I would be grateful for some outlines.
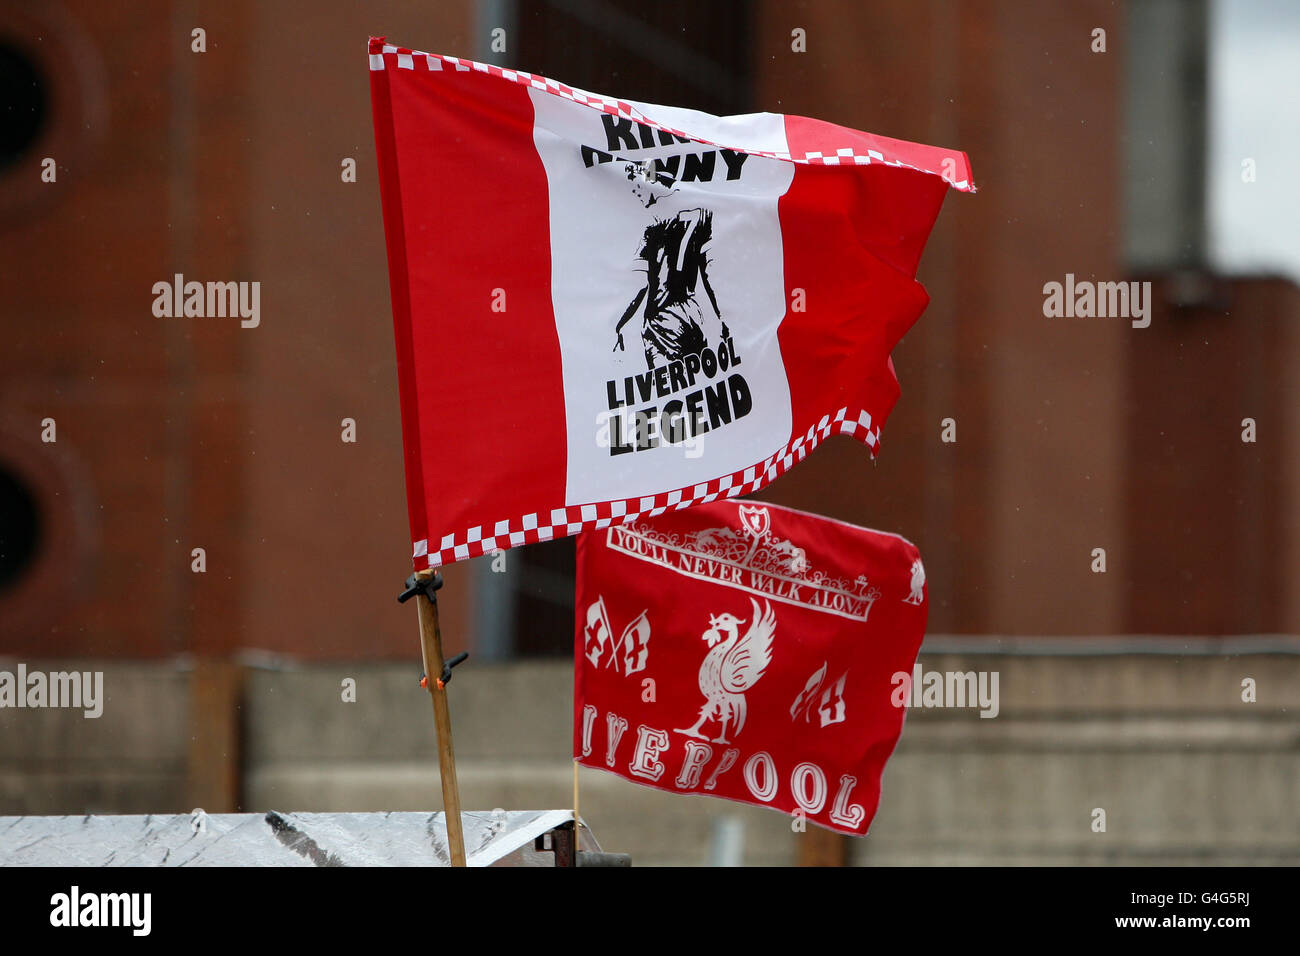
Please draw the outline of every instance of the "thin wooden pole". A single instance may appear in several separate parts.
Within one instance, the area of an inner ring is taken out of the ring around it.
[[[444,664],[437,603],[422,592],[417,597],[423,664],[433,705],[439,752],[439,764],[447,832],[452,865],[462,867],[467,866],[449,709],[446,688],[440,678]],[[422,580],[432,578],[434,571],[417,572],[416,577]]]
[[[580,827],[579,800],[579,762],[576,756],[573,760],[573,823],[572,866],[577,868],[579,857],[581,832]]]
[[[848,865],[850,845],[850,837],[815,826],[811,826],[798,837],[798,865],[802,867],[843,867]]]
[[[239,710],[244,676],[242,668],[236,663],[223,659],[200,657],[195,661],[190,681],[190,707],[191,729],[186,772],[186,805],[213,813],[238,811],[243,792]]]

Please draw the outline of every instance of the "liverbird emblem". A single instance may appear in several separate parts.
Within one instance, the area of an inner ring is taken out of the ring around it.
[[[701,730],[706,721],[715,720],[719,723],[718,734],[712,742],[727,744],[726,733],[730,725],[733,736],[738,735],[744,726],[746,715],[745,693],[758,682],[771,660],[776,619],[770,603],[765,602],[765,609],[761,611],[756,601],[751,598],[752,613],[749,625],[742,639],[739,628],[746,622],[729,613],[711,616],[709,628],[701,635],[710,648],[700,668],[698,682],[705,701],[695,725],[688,729],[677,729],[676,732],[703,739],[709,739]]]
[[[926,578],[923,563],[917,558],[913,563],[911,569],[910,594],[902,599],[903,603],[907,603],[919,606],[924,600],[924,589]]]
[[[760,544],[770,531],[770,517],[768,509],[762,507],[741,505],[738,509],[744,531],[753,539],[746,555],[742,563],[748,564],[753,557]]]

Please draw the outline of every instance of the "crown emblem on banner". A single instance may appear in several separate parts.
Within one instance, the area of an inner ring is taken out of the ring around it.
[[[697,578],[710,578],[756,593],[865,621],[873,604],[882,594],[863,574],[851,580],[826,573],[812,566],[803,547],[772,534],[770,510],[762,506],[739,506],[739,527],[715,527],[687,533],[664,532],[638,521],[609,529],[609,546],[632,556],[657,563]]]

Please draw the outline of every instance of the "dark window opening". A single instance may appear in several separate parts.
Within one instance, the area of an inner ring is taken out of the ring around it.
[[[0,171],[4,171],[21,161],[27,152],[40,138],[47,121],[48,99],[46,82],[41,70],[26,52],[10,42],[0,39]]]
[[[40,549],[43,528],[39,507],[35,496],[25,482],[0,463],[0,594],[16,586],[35,561]]]

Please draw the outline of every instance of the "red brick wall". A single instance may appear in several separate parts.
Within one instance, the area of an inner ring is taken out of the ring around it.
[[[309,657],[416,657],[415,613],[392,602],[409,564],[393,342],[363,43],[373,31],[411,45],[472,55],[478,47],[471,4],[318,4],[306,18],[291,4],[150,2],[123,6],[71,1],[0,15],[0,31],[39,41],[52,63],[79,63],[54,85],[60,117],[42,150],[57,151],[59,183],[27,188],[34,165],[0,177],[0,261],[4,261],[4,347],[0,349],[0,459],[29,479],[48,518],[47,546],[23,587],[0,596],[0,655],[151,655],[253,648]],[[950,196],[920,269],[933,304],[894,355],[903,389],[876,466],[849,440],[832,441],[771,488],[766,497],[907,535],[926,555],[932,594],[931,632],[1011,634],[1300,631],[1297,460],[1295,289],[1288,282],[1231,283],[1231,316],[1157,310],[1151,330],[1107,320],[1049,320],[1042,316],[1042,286],[1067,274],[1119,279],[1123,31],[1119,8],[1099,0],[1062,6],[986,0],[965,5],[762,3],[753,40],[753,108],[793,112],[968,151],[981,192]],[[261,281],[262,326],[242,331],[234,319],[155,319],[150,288],[179,270],[191,279]],[[453,566],[442,603],[449,653],[467,642],[472,596],[468,573]],[[1241,446],[1239,419],[1254,414],[1261,441]],[[1089,572],[1091,548],[1107,548],[1109,573]],[[1089,51],[1093,27],[1108,29],[1109,53]],[[40,443],[40,420],[58,420],[58,444]],[[190,572],[191,547],[207,549],[207,574]],[[958,443],[940,443],[940,421],[956,418]],[[691,35],[696,54],[734,41]],[[342,418],[357,420],[358,443],[340,442]],[[192,28],[207,30],[207,53],[190,52]],[[358,182],[340,182],[343,158],[357,159]],[[807,53],[789,50],[793,27],[807,31]],[[521,15],[513,49],[540,23]],[[1223,435],[1203,440],[1208,421]]]

